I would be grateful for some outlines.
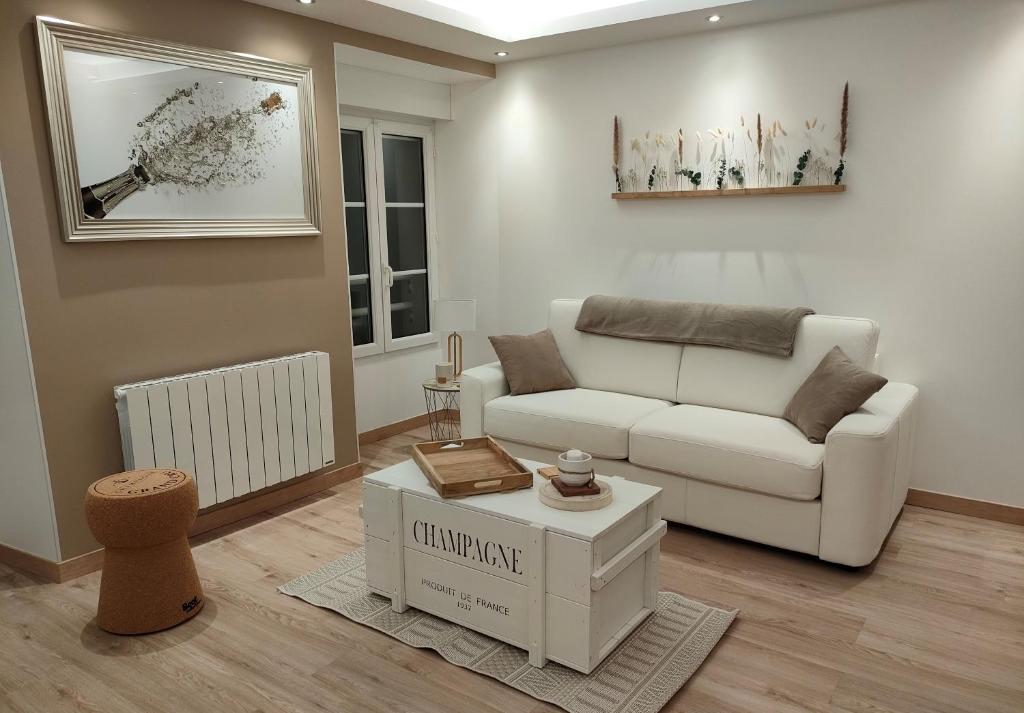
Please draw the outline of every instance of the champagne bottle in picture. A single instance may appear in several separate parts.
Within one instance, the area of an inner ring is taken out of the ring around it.
[[[95,219],[103,219],[122,201],[150,182],[152,178],[144,163],[132,164],[127,170],[120,174],[104,181],[88,186],[82,187],[81,192],[84,212],[87,217]]]

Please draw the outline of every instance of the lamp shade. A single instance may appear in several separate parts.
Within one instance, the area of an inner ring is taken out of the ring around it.
[[[463,300],[437,300],[435,308],[435,325],[442,332],[470,332],[475,330],[476,312],[476,300],[471,299]]]

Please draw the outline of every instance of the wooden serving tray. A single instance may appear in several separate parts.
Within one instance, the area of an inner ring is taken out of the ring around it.
[[[487,436],[449,441],[439,441],[419,443],[413,446],[413,458],[433,487],[442,498],[456,498],[479,494],[509,491],[533,486],[533,474],[491,438]]]

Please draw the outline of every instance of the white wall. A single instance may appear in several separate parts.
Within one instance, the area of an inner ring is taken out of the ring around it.
[[[441,351],[436,344],[394,352],[360,357],[355,360],[355,390],[357,431],[361,433],[423,414],[427,411],[422,386],[423,381],[433,376],[435,364],[443,360]]]
[[[447,290],[478,299],[480,330],[469,339],[467,362],[493,360],[485,335],[539,329],[549,299],[603,293],[711,301],[809,306],[821,313],[872,317],[882,324],[881,369],[890,379],[912,382],[921,387],[921,411],[913,487],[1024,506],[1024,368],[1020,365],[1024,347],[1024,211],[1020,197],[1024,156],[1024,2],[923,0],[795,20],[501,65],[495,81],[453,92],[454,121],[437,127],[442,278]],[[841,195],[629,202],[611,201],[611,116],[623,117],[625,140],[648,129],[667,132],[736,125],[740,114],[781,120],[790,130],[815,115],[836,127],[843,82],[851,85],[848,193]]]
[[[400,76],[362,67],[338,63],[336,67],[338,94],[345,106],[377,111],[383,111],[439,119],[451,119],[451,85]]]
[[[18,278],[2,176],[0,174],[0,543],[54,561],[60,560],[48,470],[46,462]]]

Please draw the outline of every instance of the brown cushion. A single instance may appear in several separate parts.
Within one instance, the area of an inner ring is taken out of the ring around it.
[[[500,361],[512,395],[518,395],[564,389],[571,389],[576,387],[575,381],[562,359],[551,330],[546,329],[540,332],[529,335],[512,335],[492,336],[488,338]]]
[[[869,398],[887,383],[887,379],[863,369],[852,362],[839,347],[835,346],[822,360],[801,386],[786,407],[783,416],[803,432],[812,443],[822,443],[830,430],[846,415],[855,411]]]

